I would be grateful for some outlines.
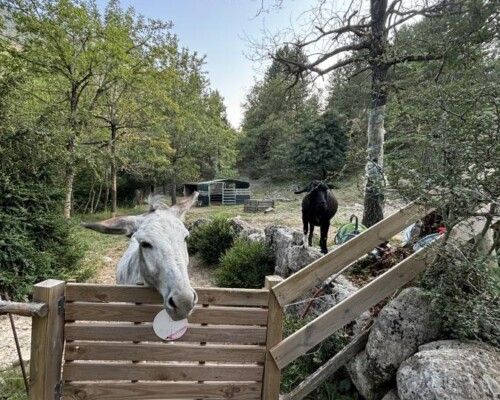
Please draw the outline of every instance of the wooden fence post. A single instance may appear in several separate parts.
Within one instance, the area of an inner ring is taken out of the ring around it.
[[[64,341],[64,298],[65,282],[57,280],[50,279],[35,285],[33,293],[33,301],[48,304],[48,314],[44,317],[33,316],[32,328],[31,359],[30,366],[30,399],[35,400],[58,400],[60,391],[61,365]]]
[[[275,275],[271,276],[267,276],[265,282],[265,288],[269,290],[268,314],[266,346],[266,354],[264,371],[262,395],[262,400],[278,400],[279,398],[281,372],[270,353],[270,349],[276,345],[282,340],[283,324],[283,310],[280,305],[271,289],[283,280],[280,276]]]

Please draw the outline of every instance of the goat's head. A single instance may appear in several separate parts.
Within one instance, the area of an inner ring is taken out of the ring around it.
[[[319,209],[323,209],[327,207],[327,201],[328,191],[334,188],[333,184],[329,184],[322,181],[316,180],[312,180],[307,186],[300,190],[293,192],[296,194],[307,192],[309,197],[314,205]]]

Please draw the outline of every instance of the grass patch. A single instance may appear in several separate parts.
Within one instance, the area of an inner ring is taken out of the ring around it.
[[[21,372],[19,367],[12,367],[0,371],[0,400],[28,400],[25,390],[24,384]]]

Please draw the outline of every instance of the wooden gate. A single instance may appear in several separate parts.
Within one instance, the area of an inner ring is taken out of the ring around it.
[[[126,399],[277,399],[279,392],[279,374],[277,386],[264,381],[267,349],[281,340],[281,310],[273,304],[269,305],[269,290],[197,288],[199,300],[189,320],[188,330],[182,338],[174,342],[165,343],[153,333],[151,321],[162,308],[163,299],[154,289],[140,286],[77,284],[51,280],[35,286],[34,300],[49,304],[48,316],[42,318],[34,317],[32,344],[33,352],[31,371],[31,398],[35,400],[52,400],[60,394],[63,399],[85,400]],[[278,279],[267,277],[267,288],[271,287]],[[272,340],[267,348],[268,336]],[[264,384],[268,388],[263,392]]]

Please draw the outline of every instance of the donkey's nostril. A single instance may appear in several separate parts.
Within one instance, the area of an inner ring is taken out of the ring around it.
[[[168,305],[174,309],[177,308],[177,307],[172,297],[171,296],[168,300]]]
[[[193,302],[193,304],[196,304],[198,301],[198,296],[196,292],[196,291],[193,290],[194,297]]]

